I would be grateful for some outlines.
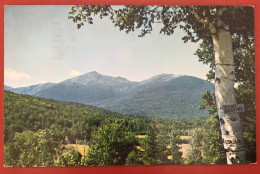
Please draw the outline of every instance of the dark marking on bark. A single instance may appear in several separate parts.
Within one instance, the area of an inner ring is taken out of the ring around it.
[[[238,143],[241,143],[240,139],[236,139],[237,144]]]
[[[229,26],[224,23],[222,26],[222,27],[224,30],[229,32],[230,30]]]
[[[216,78],[215,81],[217,83],[221,83],[220,78]]]
[[[232,157],[231,159],[231,163],[234,164],[235,164],[235,158]]]
[[[236,121],[238,119],[235,117],[231,117],[230,120],[232,121]]]
[[[229,151],[233,151],[229,145],[227,149]]]
[[[231,163],[234,164],[239,164],[244,160],[240,160],[239,156],[237,154],[234,159],[234,157],[231,158]]]
[[[221,117],[219,120],[220,120],[220,124],[223,125],[224,125],[224,121]]]
[[[229,135],[229,131],[226,131],[226,135]]]
[[[225,144],[232,144],[232,141],[230,140],[225,140]]]
[[[218,65],[229,66],[236,66],[233,64],[225,64],[217,63],[214,65]]]

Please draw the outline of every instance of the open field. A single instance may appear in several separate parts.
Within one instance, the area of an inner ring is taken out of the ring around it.
[[[65,145],[65,148],[73,147],[75,150],[79,151],[82,156],[86,155],[90,147],[87,145],[72,144],[67,144],[69,145]]]
[[[146,135],[136,135],[137,138],[142,139],[146,138],[148,136]]]
[[[184,140],[188,140],[192,137],[190,136],[180,136],[180,139]]]
[[[186,158],[190,149],[191,149],[191,145],[189,144],[181,144],[177,146],[181,147],[180,150],[182,153],[182,158]]]

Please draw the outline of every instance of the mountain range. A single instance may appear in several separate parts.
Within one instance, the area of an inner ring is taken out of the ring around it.
[[[102,75],[94,71],[89,73],[82,75],[57,83],[49,83],[34,85],[26,87],[14,88],[5,85],[5,90],[6,90],[20,94],[25,94],[43,98],[53,99],[63,101],[71,101],[101,107],[113,111],[126,114],[138,115],[154,117],[172,118],[181,117],[186,117],[207,116],[208,114],[206,110],[199,109],[199,106],[202,102],[202,97],[203,93],[209,90],[212,90],[213,84],[198,78],[190,76],[178,76],[171,74],[161,74],[140,82],[134,82],[122,77],[114,77]]]

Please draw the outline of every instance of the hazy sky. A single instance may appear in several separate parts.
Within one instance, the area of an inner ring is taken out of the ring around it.
[[[139,31],[128,34],[115,28],[109,20],[95,20],[93,25],[85,25],[82,29],[78,30],[73,22],[67,18],[71,6],[6,6],[5,11],[5,66],[4,70],[5,84],[14,87],[28,86],[34,84],[48,82],[59,82],[77,75],[84,74],[92,71],[96,71],[102,74],[112,76],[121,76],[133,81],[140,81],[162,73],[169,73],[179,75],[190,75],[205,79],[205,76],[209,69],[207,66],[198,61],[197,57],[193,55],[199,44],[189,43],[184,43],[181,39],[184,33],[180,30],[177,30],[174,35],[168,36],[159,34],[160,24],[155,24],[153,33],[142,38],[138,38]]]

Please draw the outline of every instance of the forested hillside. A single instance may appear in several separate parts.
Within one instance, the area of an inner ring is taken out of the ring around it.
[[[139,86],[134,89],[125,96],[117,100],[113,101],[103,106],[106,109],[122,113],[139,115],[143,116],[154,117],[173,118],[194,117],[208,116],[208,111],[200,109],[200,105],[203,101],[201,97],[206,90],[212,91],[212,84],[204,80],[195,77],[189,76],[185,76],[175,77],[171,79],[166,78],[170,75],[164,74],[140,83]]]
[[[136,164],[180,164],[182,160],[177,143],[183,143],[179,136],[188,135],[190,130],[203,125],[206,118],[182,119],[159,119],[136,116],[132,116],[116,113],[99,108],[82,104],[67,102],[61,102],[13,93],[8,91],[5,91],[5,154],[5,166],[60,166],[83,165],[122,165],[127,164],[131,165]],[[80,144],[89,146],[90,148],[87,156],[81,154],[73,148],[64,148],[70,144]],[[167,158],[177,153],[178,159]],[[140,148],[145,150],[140,153]],[[103,158],[104,154],[108,155]]]
[[[105,110],[104,109],[82,104],[69,102],[57,102],[59,101],[45,99],[33,97],[26,95],[21,95],[5,91],[5,142],[11,139],[13,139],[15,132],[22,132],[26,130],[35,131],[42,129],[50,129],[61,135],[61,139],[65,140],[65,137],[67,137],[70,143],[75,143],[77,139],[82,140],[84,139],[89,140],[92,132],[94,132],[98,127],[108,123],[115,119],[124,119],[127,123],[127,130],[131,131],[137,134],[145,134],[147,129],[148,119],[141,117],[134,117],[121,114]]]

